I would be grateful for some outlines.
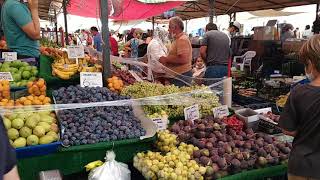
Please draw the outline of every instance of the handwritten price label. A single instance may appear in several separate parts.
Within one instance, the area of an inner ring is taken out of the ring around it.
[[[152,121],[156,124],[158,128],[157,127],[158,131],[160,130],[164,130],[167,129],[167,125],[165,121],[163,119],[159,118],[153,118]]]
[[[192,120],[192,121],[200,118],[200,114],[199,107],[196,103],[195,105],[185,108],[184,111],[185,120]]]
[[[222,118],[229,115],[229,110],[227,105],[223,105],[225,106],[216,107],[218,108],[213,108],[213,113],[215,118]]]
[[[12,61],[17,60],[17,52],[2,52],[2,58],[6,60],[4,61]]]
[[[85,72],[81,72],[80,75],[80,86],[83,87],[103,87],[102,77],[102,73]]]
[[[11,73],[9,72],[0,72],[0,80],[4,80],[13,81],[13,78]]]
[[[68,58],[72,59],[73,58],[84,58],[85,56],[84,51],[84,47],[82,46],[70,46],[67,48]]]

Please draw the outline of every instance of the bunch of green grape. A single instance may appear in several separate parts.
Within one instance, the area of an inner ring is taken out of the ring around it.
[[[220,106],[219,97],[212,91],[208,87],[204,86],[178,87],[173,85],[165,86],[161,84],[152,83],[148,82],[138,82],[134,84],[126,87],[122,90],[121,95],[129,96],[134,99],[144,98],[148,97],[152,97],[151,104],[143,104],[143,108],[146,114],[151,114],[158,113],[164,111],[171,117],[183,116],[184,112],[184,108],[190,106],[194,104],[198,104],[200,108],[201,115],[203,116],[212,114],[212,108]],[[167,102],[169,104],[164,104]]]

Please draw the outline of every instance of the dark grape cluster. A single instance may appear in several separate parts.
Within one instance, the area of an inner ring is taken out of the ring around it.
[[[136,79],[129,73],[131,72],[121,70],[117,70],[112,74],[115,76],[119,77],[124,81],[125,85],[130,85],[135,83],[136,81]]]
[[[137,119],[134,115],[132,107],[128,106],[105,106],[103,107],[95,107],[71,109],[67,110],[62,110],[58,112],[58,117],[62,126],[62,141],[64,146],[75,145],[92,144],[107,141],[114,141],[126,139],[138,138],[141,136],[145,135],[146,131],[142,127],[139,119]],[[66,88],[61,88],[53,92],[53,96],[55,97],[56,103],[60,104],[77,103],[102,102],[107,101],[114,101],[128,99],[126,96],[120,96],[110,91],[106,88],[102,88],[98,87],[92,88],[87,87],[83,88],[79,86],[70,86]]]

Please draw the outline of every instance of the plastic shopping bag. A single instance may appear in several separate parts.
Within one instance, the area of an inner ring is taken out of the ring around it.
[[[131,178],[130,174],[131,174],[130,170],[129,170],[127,165],[123,163],[115,161],[115,153],[112,151],[107,151],[105,159],[106,161],[103,165],[92,170],[89,175],[88,180],[130,180]]]

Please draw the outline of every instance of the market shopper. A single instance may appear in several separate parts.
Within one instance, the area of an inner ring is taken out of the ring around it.
[[[304,28],[306,29],[302,32],[302,38],[306,39],[310,39],[308,38],[312,37],[313,33],[311,29],[310,25],[308,25]]]
[[[8,132],[7,131],[4,126],[2,118],[0,118],[0,180],[18,180],[20,179],[18,173],[16,164],[17,162],[16,157],[15,150],[10,144],[9,139],[6,132]]]
[[[111,54],[114,56],[119,56],[118,47],[118,43],[115,38],[111,35],[111,32],[109,35],[109,39]]]
[[[286,41],[286,40],[291,38],[295,38],[295,36],[293,30],[294,28],[292,24],[287,24],[283,27],[282,31],[281,36],[280,38],[282,43]]]
[[[168,40],[168,34],[166,30],[162,28],[158,27],[155,30],[153,38],[148,45],[147,50],[147,52],[148,64],[152,71],[156,73],[157,74],[165,74],[165,68],[159,61],[160,57],[165,56],[167,56],[168,52],[167,47],[166,49],[166,44]]]
[[[164,64],[169,70],[167,74],[173,77],[169,79],[170,83],[181,87],[190,84],[192,80],[192,70],[191,72],[192,64],[192,47],[189,39],[187,35],[183,33],[184,27],[183,20],[179,17],[174,17],[169,20],[169,35],[174,39],[170,48],[168,56],[164,56],[160,58],[160,63]]]
[[[205,62],[207,67],[204,78],[221,78],[228,75],[228,62],[230,55],[231,50],[229,45],[230,41],[228,37],[225,33],[218,31],[217,28],[216,24],[212,23],[210,23],[206,25],[206,32],[204,37],[202,41],[201,42],[200,54],[203,59],[205,59]]]
[[[319,172],[320,164],[320,130],[320,98],[320,35],[315,35],[302,46],[300,53],[300,59],[305,66],[306,74],[312,83],[301,85],[297,85],[291,92],[285,106],[284,111],[281,115],[279,124],[283,129],[284,133],[291,136],[294,136],[293,147],[290,154],[288,166],[288,180],[295,180],[320,179],[320,170]]]
[[[143,33],[141,29],[135,29],[133,33],[133,38],[128,41],[125,45],[125,47],[131,55],[130,57],[133,58],[138,58],[138,50],[139,44],[140,46],[143,42],[143,40],[141,40],[142,36],[142,32]]]
[[[3,5],[2,8],[1,20],[4,33],[7,43],[9,49],[17,53],[19,59],[28,58],[34,58],[38,59],[40,54],[39,48],[39,44],[38,40],[40,39],[40,26],[38,10],[38,0],[28,0],[28,3],[23,3],[22,1],[14,0],[6,0]]]
[[[90,28],[90,31],[93,36],[93,42],[94,50],[95,48],[98,52],[102,52],[102,39],[101,35],[98,30],[96,26],[95,28],[94,26]]]

